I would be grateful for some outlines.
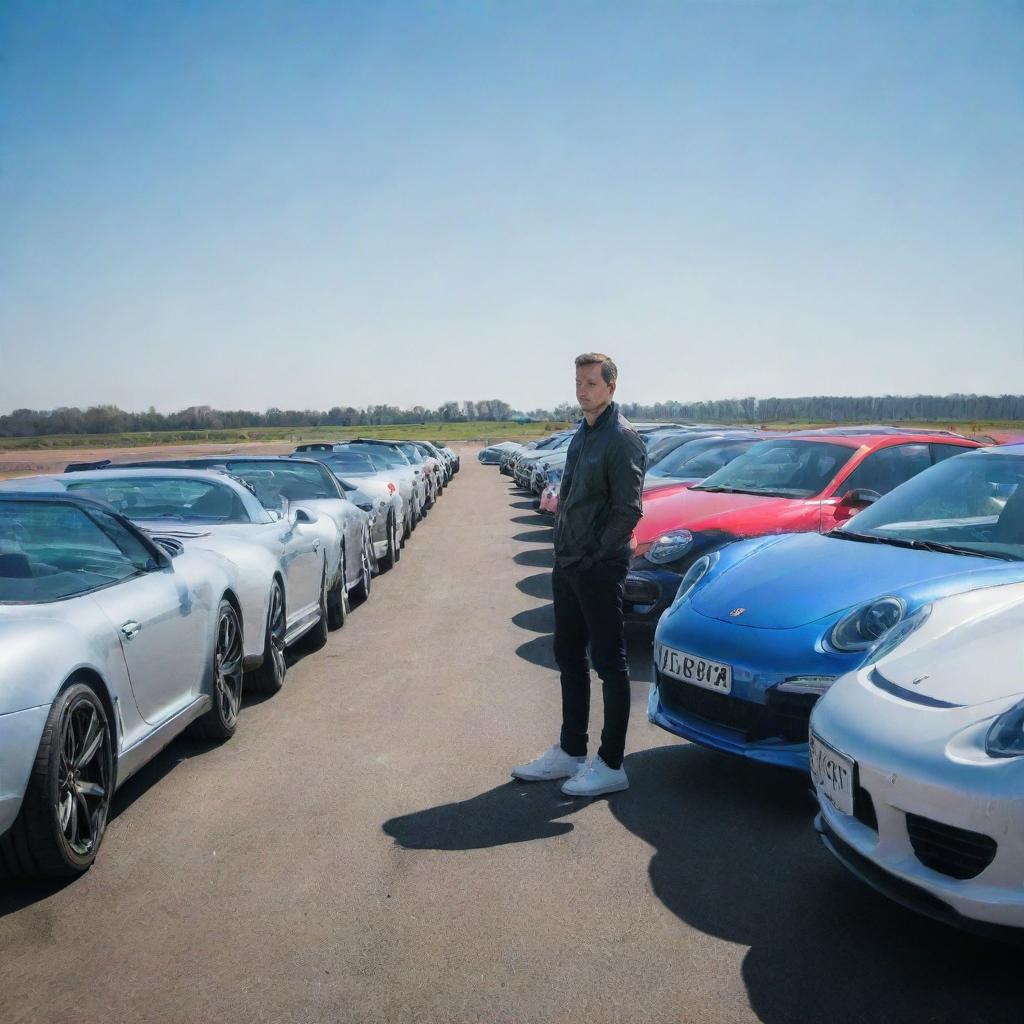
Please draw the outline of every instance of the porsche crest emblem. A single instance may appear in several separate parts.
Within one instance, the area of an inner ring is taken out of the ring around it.
[[[730,617],[739,617],[745,613],[746,609],[742,607],[734,608],[730,613]]]

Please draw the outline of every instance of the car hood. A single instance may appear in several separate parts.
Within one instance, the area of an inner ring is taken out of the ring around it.
[[[798,499],[693,490],[691,485],[672,481],[663,487],[645,488],[643,505],[644,515],[636,529],[637,543],[650,542],[668,530],[684,528],[692,531],[710,529],[734,532],[741,536],[745,534],[744,524],[755,518],[760,525],[797,507],[804,507],[808,499]]]
[[[795,534],[777,538],[728,566],[695,593],[691,601],[695,610],[703,615],[749,627],[771,629],[795,628],[834,615],[877,597],[907,592],[924,587],[946,594],[1024,578],[1024,563],[1006,563],[987,559],[894,547],[890,545],[857,542],[813,534]]]
[[[1021,670],[1020,639],[1024,632],[1024,583],[977,590],[935,603],[926,624],[872,669],[886,682],[915,695],[941,702],[962,705],[976,705],[1024,694],[1024,674]]]

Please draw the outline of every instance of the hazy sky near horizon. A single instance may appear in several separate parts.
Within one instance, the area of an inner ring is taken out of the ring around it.
[[[572,399],[572,358],[583,349],[607,350],[620,363],[620,399],[634,401],[741,396],[1024,391],[1024,4],[1018,0],[914,3],[418,2],[59,2],[8,0],[0,6],[0,410],[105,403],[170,410],[198,403],[230,408],[403,405],[495,397],[527,410]]]

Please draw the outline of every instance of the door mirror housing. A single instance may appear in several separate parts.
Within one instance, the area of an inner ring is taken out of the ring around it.
[[[841,520],[849,519],[859,511],[876,502],[881,496],[878,492],[868,489],[853,489],[844,494],[836,505],[836,519]]]
[[[299,507],[295,509],[292,514],[292,518],[295,523],[309,525],[315,524],[318,520],[318,516],[314,513],[307,509]]]

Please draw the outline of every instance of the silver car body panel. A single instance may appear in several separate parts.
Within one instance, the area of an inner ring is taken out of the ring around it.
[[[50,707],[69,678],[83,675],[108,699],[114,711],[110,721],[116,735],[117,786],[212,704],[214,642],[221,598],[236,593],[238,570],[219,554],[185,550],[166,565],[84,594],[40,604],[0,604],[0,834],[10,827],[21,806]],[[122,639],[122,625],[130,623],[138,628],[130,639]]]
[[[155,540],[166,537],[183,545],[186,549],[210,551],[227,558],[237,569],[237,593],[241,608],[246,667],[257,665],[262,661],[272,582],[276,574],[281,578],[285,591],[286,643],[292,643],[318,622],[320,589],[325,578],[329,576],[325,538],[337,532],[333,522],[296,523],[293,513],[307,503],[297,503],[283,519],[270,513],[243,484],[221,471],[160,469],[87,470],[55,476],[40,476],[0,482],[0,489],[56,493],[67,492],[86,481],[162,477],[176,477],[212,481],[235,490],[250,516],[250,523],[191,523],[174,520],[140,520],[135,523]]]

